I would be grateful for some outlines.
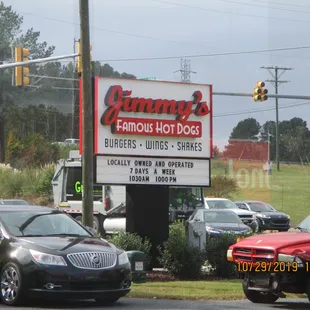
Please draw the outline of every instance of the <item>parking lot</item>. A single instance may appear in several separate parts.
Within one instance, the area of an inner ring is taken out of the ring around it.
[[[277,302],[272,305],[256,305],[246,300],[226,301],[197,301],[175,300],[165,300],[143,299],[133,299],[123,298],[113,306],[98,306],[92,301],[79,301],[61,302],[63,303],[41,301],[29,302],[28,306],[18,308],[19,310],[34,309],[65,309],[69,310],[82,309],[128,309],[132,310],[137,309],[142,309],[146,310],[151,309],[167,309],[171,310],[186,309],[215,310],[247,310],[251,309],[256,310],[279,309],[284,310],[305,309],[309,309],[309,303],[307,299],[283,299],[279,302]],[[16,309],[16,308],[0,305],[0,309]]]

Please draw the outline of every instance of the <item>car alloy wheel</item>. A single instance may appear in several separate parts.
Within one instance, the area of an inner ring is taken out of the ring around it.
[[[21,292],[22,288],[22,282],[21,275],[19,271],[18,266],[13,263],[7,263],[3,268],[1,274],[1,298],[3,303],[9,305],[14,305],[20,302],[22,298]]]

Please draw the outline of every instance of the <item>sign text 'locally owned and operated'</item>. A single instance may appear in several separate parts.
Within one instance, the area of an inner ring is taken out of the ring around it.
[[[95,154],[113,155],[178,157],[205,158],[211,158],[212,140],[212,87],[208,85],[174,83],[176,82],[145,81],[130,79],[96,78],[95,88]]]
[[[103,184],[136,184],[155,185],[188,186],[210,186],[210,164],[209,160],[199,159],[183,159],[161,158],[122,157],[118,156],[98,155],[96,158],[96,183]]]

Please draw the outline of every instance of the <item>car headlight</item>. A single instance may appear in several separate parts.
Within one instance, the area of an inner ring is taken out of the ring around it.
[[[303,267],[304,265],[302,260],[298,257],[293,255],[279,254],[278,255],[278,261],[289,263],[297,262],[295,263],[297,263],[299,267]]]
[[[258,213],[257,212],[256,217],[267,219],[270,219],[271,217],[264,214]]]
[[[41,264],[48,265],[67,266],[67,265],[63,257],[61,256],[53,255],[33,250],[29,249],[31,250],[29,250],[32,256],[35,261]]]
[[[119,265],[123,265],[128,263],[129,261],[128,256],[126,252],[122,252],[119,256],[118,254],[118,259]]]
[[[208,227],[206,227],[207,232],[213,233],[217,233],[218,234],[222,232],[211,227],[206,226]]]

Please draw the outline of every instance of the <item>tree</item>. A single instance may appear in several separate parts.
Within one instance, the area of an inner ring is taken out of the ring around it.
[[[220,156],[220,152],[219,148],[215,145],[214,144],[212,151],[212,158],[216,159],[217,158]]]
[[[112,77],[119,78],[132,79],[136,79],[136,76],[123,72],[124,73],[119,73],[119,72],[114,70],[110,65],[106,63],[107,64],[101,65],[101,63],[97,61],[93,63],[95,64],[94,65],[95,75],[103,77]]]
[[[259,134],[261,127],[259,123],[256,119],[252,118],[248,118],[243,120],[238,123],[236,127],[234,127],[230,136],[230,139],[247,139],[256,140],[258,139],[257,135]]]
[[[309,130],[307,126],[307,122],[300,118],[293,118],[290,120],[285,120],[279,123],[279,154],[280,160],[285,161],[306,161],[310,150],[310,134]],[[276,127],[274,121],[268,121],[262,126],[261,135],[262,141],[268,141],[268,131],[270,135],[270,156],[271,160],[275,160],[276,146]]]

